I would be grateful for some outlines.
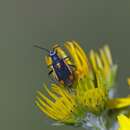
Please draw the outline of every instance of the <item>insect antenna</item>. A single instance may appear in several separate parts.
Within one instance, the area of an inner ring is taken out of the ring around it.
[[[34,45],[34,47],[44,50],[49,53],[49,50],[40,46],[36,45]]]

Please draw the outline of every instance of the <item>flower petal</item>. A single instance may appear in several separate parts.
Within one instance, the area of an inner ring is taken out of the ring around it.
[[[119,129],[117,130],[129,130],[130,128],[130,119],[124,115],[122,114],[121,114],[117,117],[118,119],[119,125]]]
[[[116,109],[130,106],[130,97],[125,97],[127,98],[117,98],[108,100],[107,105],[108,108],[111,109]]]

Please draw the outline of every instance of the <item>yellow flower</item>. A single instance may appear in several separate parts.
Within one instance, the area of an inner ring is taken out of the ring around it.
[[[121,114],[118,116],[119,128],[118,130],[130,130],[130,119],[124,115],[122,114]]]
[[[65,58],[65,62],[68,64],[74,65],[75,66],[74,75],[75,79],[73,80],[75,81],[71,87],[70,85],[71,89],[67,86],[53,84],[52,83],[50,91],[46,86],[45,89],[47,93],[48,93],[49,97],[44,94],[40,91],[38,92],[36,102],[37,106],[47,115],[51,118],[59,122],[61,122],[67,124],[76,124],[81,122],[85,115],[85,113],[90,112],[97,115],[103,112],[107,106],[106,105],[108,101],[108,95],[109,89],[113,86],[116,74],[117,66],[113,65],[110,51],[108,47],[109,46],[106,46],[102,49],[100,50],[100,54],[92,50],[90,53],[90,57],[87,57],[86,53],[83,50],[78,44],[78,43],[74,41],[68,42],[70,41],[66,42],[65,43],[65,47],[68,51],[70,55],[70,58],[66,58],[67,56],[66,52],[61,48],[59,46],[57,49],[57,53],[61,58]],[[50,57],[45,57],[47,65],[51,65],[52,63]],[[55,73],[54,76],[56,76]]]

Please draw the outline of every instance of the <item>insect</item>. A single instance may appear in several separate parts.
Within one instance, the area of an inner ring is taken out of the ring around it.
[[[48,73],[51,78],[51,74],[52,75],[54,80],[57,81],[63,85],[63,84],[69,86],[71,86],[74,80],[74,75],[73,73],[74,67],[71,63],[70,65],[69,57],[63,54],[65,52],[59,47],[61,46],[56,45],[52,47],[52,50],[49,50],[45,48],[41,47],[37,45],[34,46],[38,48],[39,48],[47,52],[48,54],[48,56],[46,56],[46,61],[48,65],[49,69],[49,73]],[[60,50],[59,52],[57,51]]]

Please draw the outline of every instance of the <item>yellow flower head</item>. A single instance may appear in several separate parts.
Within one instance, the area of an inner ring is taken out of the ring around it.
[[[117,65],[113,65],[110,51],[108,46],[106,46],[102,49],[101,49],[99,54],[96,52],[92,50],[90,53],[90,57],[86,57],[88,56],[86,54],[76,41],[71,41],[65,42],[65,47],[69,54],[69,58],[66,58],[67,57],[67,53],[60,47],[56,48],[57,53],[60,58],[65,58],[65,62],[68,65],[72,65],[76,67],[73,71],[74,78],[74,82],[71,86],[67,86],[59,84],[53,84],[52,83],[50,91],[46,86],[45,89],[49,96],[45,96],[41,91],[38,92],[36,102],[37,106],[47,115],[51,118],[59,122],[65,123],[68,124],[76,124],[80,122],[83,118],[85,115],[85,113],[90,112],[97,115],[101,113],[105,110],[108,99],[108,94],[109,90],[112,86],[114,83],[116,72]],[[50,57],[46,57],[46,62],[48,66],[52,64]],[[56,77],[56,73],[53,73],[53,76]]]

